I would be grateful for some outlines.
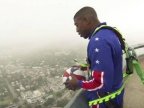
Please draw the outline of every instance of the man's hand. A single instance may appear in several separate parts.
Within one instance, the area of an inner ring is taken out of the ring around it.
[[[74,75],[71,75],[72,78],[64,83],[67,89],[68,88],[70,90],[74,90],[74,91],[79,88],[78,83],[78,81]]]

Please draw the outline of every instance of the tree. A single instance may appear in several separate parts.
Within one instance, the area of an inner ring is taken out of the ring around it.
[[[49,98],[44,104],[44,106],[52,105],[52,103],[56,100],[53,98]]]
[[[41,105],[37,105],[37,106],[34,107],[36,108],[42,108],[42,106]]]
[[[60,107],[64,107],[68,102],[68,100],[67,99],[64,99],[57,101],[57,106]]]

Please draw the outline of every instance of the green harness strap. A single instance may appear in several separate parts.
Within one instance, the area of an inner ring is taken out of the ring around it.
[[[100,104],[108,101],[115,98],[116,96],[120,95],[124,88],[129,77],[133,72],[134,68],[136,71],[136,72],[140,78],[143,84],[144,84],[144,71],[142,70],[140,62],[138,60],[135,52],[134,49],[126,47],[126,58],[130,58],[130,62],[129,60],[130,63],[127,64],[129,68],[130,68],[132,69],[128,70],[127,71],[123,73],[123,84],[121,88],[114,92],[109,94],[110,95],[105,96],[101,98],[99,98],[95,100],[89,102],[89,106]],[[133,71],[131,72],[127,72],[128,71]]]
[[[134,67],[135,69],[143,84],[144,84],[144,71],[142,69],[140,64],[138,60],[135,52],[134,49],[131,48],[125,43],[126,46],[123,48],[125,49],[123,49],[126,55],[126,61],[127,59],[126,63],[127,62],[126,66],[127,68],[126,72],[123,73],[123,86],[122,84],[121,88],[114,92],[109,94],[109,95],[102,97],[92,101],[89,101],[89,106],[100,104],[108,101],[112,99],[116,98],[116,96],[120,95],[124,88],[129,77],[133,72]],[[94,31],[93,36],[94,34],[95,33],[102,28],[108,28],[112,29],[110,27],[106,25],[103,25],[99,27]],[[113,28],[116,32],[122,36],[118,29],[114,28]]]
[[[110,95],[105,96],[95,100],[89,102],[89,106],[100,104],[108,101],[115,98],[116,96],[120,95],[124,88],[128,79],[131,74],[126,74],[131,72],[123,72],[123,80],[124,78],[123,82],[123,86],[122,84],[121,88],[114,92],[109,94]],[[133,56],[137,54],[133,54],[135,53],[133,49],[131,49],[132,53],[131,53],[128,49],[127,47],[126,54],[126,58],[131,58],[131,64],[130,65],[132,66],[129,66],[133,69],[131,70],[135,69],[136,71],[136,72],[140,78],[143,84],[144,84],[144,72],[141,67],[141,65],[137,58]],[[89,65],[87,64],[79,63],[79,62],[75,60],[77,62],[83,67],[87,67]]]
[[[129,75],[125,73],[126,74],[122,74],[124,75],[122,76],[126,78],[121,88],[114,92],[109,94],[110,95],[105,96],[95,100],[89,102],[89,106],[100,104],[108,101],[112,99],[116,98],[116,96],[120,95],[124,88],[127,81]]]
[[[130,71],[126,73],[128,74],[132,74],[134,70],[134,68],[136,72],[143,84],[144,84],[144,70],[143,70],[141,65],[139,61],[135,51],[134,48],[131,48],[127,46],[126,49],[126,59],[128,59],[131,61],[126,61],[130,63],[127,63],[127,67],[131,68],[127,71]]]
[[[116,98],[116,96],[120,95],[123,90],[130,75],[133,73],[134,69],[135,67],[135,69],[143,84],[144,84],[144,71],[142,70],[141,65],[137,58],[136,54],[133,48],[128,47],[128,46],[125,42],[125,47],[122,47],[126,55],[126,63],[127,61],[126,68],[127,66],[126,72],[123,73],[123,85],[118,90],[103,97],[101,97],[95,100],[89,101],[89,106],[95,105],[110,101],[112,99]],[[96,28],[96,29],[93,34],[93,35],[102,28],[107,28],[111,29],[113,28],[106,25],[101,25],[100,27]],[[84,67],[88,67],[88,64],[84,64],[80,63],[79,62],[80,66]],[[120,32],[115,28],[112,29],[114,30],[119,34],[122,36]],[[74,61],[78,62],[77,60]]]
[[[144,85],[144,69],[143,71],[140,63],[141,62],[139,62],[136,60],[134,60],[133,63],[134,66],[137,73],[137,74],[141,80]]]
[[[100,104],[108,101],[115,98],[116,96],[120,95],[124,88],[128,79],[131,74],[127,74],[126,72],[123,73],[123,77],[124,79],[123,84],[121,88],[114,92],[109,94],[109,95],[103,97],[89,102],[89,106]],[[132,63],[135,69],[143,84],[144,84],[144,72],[141,67],[141,65],[138,60],[133,60],[133,62]]]

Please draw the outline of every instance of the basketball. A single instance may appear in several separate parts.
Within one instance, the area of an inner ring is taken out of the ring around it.
[[[68,70],[65,70],[62,77],[63,82],[64,84],[67,80],[71,80],[72,79],[71,75],[75,76],[78,80],[85,80],[86,79],[84,71],[81,70],[80,67],[76,66],[71,66],[73,67],[66,69]]]

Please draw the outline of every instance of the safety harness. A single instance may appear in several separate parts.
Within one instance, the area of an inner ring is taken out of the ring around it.
[[[95,105],[110,101],[111,100],[115,98],[122,93],[123,90],[126,84],[128,77],[133,73],[134,69],[135,67],[135,69],[143,84],[144,84],[144,71],[142,70],[140,62],[139,62],[136,54],[133,48],[129,47],[125,42],[123,36],[122,38],[122,34],[114,27],[112,27],[105,25],[101,25],[100,27],[96,28],[96,29],[93,34],[93,35],[99,31],[100,30],[105,29],[109,29],[115,32],[121,44],[121,47],[123,51],[124,54],[125,52],[126,66],[126,72],[123,72],[123,84],[117,91],[110,93],[107,95],[103,97],[101,97],[97,99],[90,101],[89,102],[89,106]],[[82,65],[82,67],[86,67],[88,65]]]

